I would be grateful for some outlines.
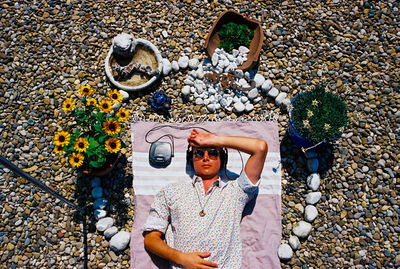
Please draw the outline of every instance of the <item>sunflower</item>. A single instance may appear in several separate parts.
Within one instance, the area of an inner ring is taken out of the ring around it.
[[[108,152],[112,153],[116,153],[120,151],[121,147],[121,143],[119,139],[115,138],[109,138],[105,143],[105,148]]]
[[[57,147],[58,146],[64,146],[69,144],[70,139],[70,135],[69,133],[64,131],[59,131],[61,132],[57,132],[54,137],[54,141]]]
[[[100,100],[99,107],[101,112],[106,113],[110,112],[112,109],[112,104],[110,100],[106,99],[105,99],[101,101]]]
[[[75,146],[74,147],[76,151],[81,152],[86,152],[87,148],[89,147],[89,143],[88,142],[85,138],[81,137],[75,142]]]
[[[126,109],[122,108],[121,107],[117,113],[118,121],[125,121],[129,119],[129,113]]]
[[[64,151],[64,146],[59,145],[61,146],[56,146],[54,149],[55,153],[58,154],[62,154]]]
[[[103,129],[107,135],[113,135],[118,134],[121,130],[120,123],[118,121],[114,121],[116,120],[110,118],[108,121],[103,123]]]
[[[91,98],[87,99],[86,105],[87,104],[89,106],[95,106],[97,103],[96,99],[92,98]]]
[[[72,166],[76,167],[80,167],[83,163],[84,158],[83,154],[79,153],[72,153],[70,157],[69,158],[69,162]]]
[[[64,112],[72,111],[73,110],[75,106],[75,101],[71,98],[69,98],[65,100],[62,105],[62,108]]]
[[[118,103],[122,102],[122,94],[117,90],[107,91],[107,95],[113,102],[114,103]]]
[[[79,90],[79,93],[84,96],[88,96],[92,94],[93,94],[93,88],[92,90],[91,86],[87,85],[82,86]]]

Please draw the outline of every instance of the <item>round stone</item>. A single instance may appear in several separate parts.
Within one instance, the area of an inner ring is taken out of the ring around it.
[[[287,244],[281,244],[278,249],[278,255],[280,259],[285,260],[290,260],[293,256],[293,251],[291,247]]]
[[[310,233],[312,229],[312,225],[310,223],[303,221],[301,221],[297,223],[293,229],[293,233],[298,237],[301,238],[307,238]]]

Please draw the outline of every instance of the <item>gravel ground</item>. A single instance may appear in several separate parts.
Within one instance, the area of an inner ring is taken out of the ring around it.
[[[331,147],[319,152],[322,196],[317,206],[319,213],[310,236],[303,242],[290,261],[282,264],[282,268],[394,268],[400,265],[399,187],[400,89],[400,45],[399,2],[394,0],[382,1],[346,1],[342,0],[312,1],[172,1],[67,1],[0,1],[0,153],[17,165],[78,204],[93,203],[90,193],[89,180],[64,164],[62,158],[54,154],[53,135],[63,121],[61,103],[67,97],[73,96],[80,85],[88,83],[102,94],[112,88],[106,78],[103,63],[114,36],[122,32],[152,41],[166,59],[177,60],[183,54],[201,59],[206,57],[202,44],[217,15],[231,7],[261,22],[266,35],[257,72],[273,80],[275,86],[292,97],[303,88],[324,81],[347,102],[349,109],[349,124],[342,138],[334,142]],[[80,220],[68,206],[20,178],[15,177],[8,169],[0,168],[0,268],[78,268],[84,263]],[[306,192],[306,159],[286,136],[288,119],[287,113],[276,106],[271,98],[265,97],[260,105],[248,115],[242,115],[241,119],[259,119],[259,115],[268,112],[279,113],[279,118],[283,171],[282,209],[283,241],[287,241],[296,222],[303,220]],[[132,175],[129,150],[123,150],[125,157],[119,163],[111,176],[102,179],[102,187],[114,206],[109,210],[115,218],[117,227],[130,231],[133,218],[134,199],[131,184]],[[123,105],[150,120],[156,114],[148,108],[147,101],[152,91],[163,88],[172,98],[171,117],[206,114],[205,108],[191,102],[183,104],[179,94],[187,71],[182,71],[163,78],[158,87],[151,87],[149,92],[134,95]],[[89,267],[94,268],[127,268],[130,262],[129,249],[117,254],[110,250],[108,241],[93,226],[93,220],[88,234],[89,254]],[[216,114],[215,118],[238,118],[233,112]],[[130,148],[130,138],[126,129],[125,141]]]

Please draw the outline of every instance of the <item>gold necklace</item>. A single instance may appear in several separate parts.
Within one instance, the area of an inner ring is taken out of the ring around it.
[[[201,201],[196,185],[194,186],[198,197],[199,205],[200,203],[201,211],[199,213],[200,217],[203,217],[207,214],[204,211],[205,208],[211,196],[214,191],[215,187],[215,186],[214,184],[208,198],[207,199],[203,207],[201,204]]]

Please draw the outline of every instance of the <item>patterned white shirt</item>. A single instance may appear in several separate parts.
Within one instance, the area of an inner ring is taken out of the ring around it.
[[[236,180],[223,180],[219,177],[205,195],[204,186],[200,177],[194,176],[192,182],[170,184],[161,189],[156,195],[150,209],[150,213],[143,227],[143,231],[150,231],[157,230],[165,234],[168,246],[183,252],[211,252],[211,256],[204,259],[218,263],[218,268],[232,269],[241,268],[242,248],[240,232],[240,224],[244,208],[247,202],[251,200],[259,185],[251,182],[243,171]],[[170,268],[184,268],[171,262]],[[167,228],[170,223],[172,236],[168,236]],[[205,216],[201,217],[198,213],[204,208]]]

